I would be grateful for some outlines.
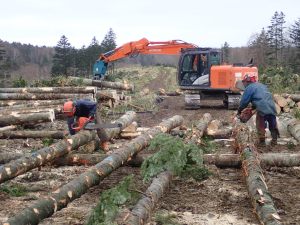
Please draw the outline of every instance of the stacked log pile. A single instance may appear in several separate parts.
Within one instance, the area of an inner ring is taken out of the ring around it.
[[[283,113],[287,113],[292,111],[295,109],[300,110],[300,94],[284,94],[280,95],[274,94],[274,98],[276,109],[278,114]]]

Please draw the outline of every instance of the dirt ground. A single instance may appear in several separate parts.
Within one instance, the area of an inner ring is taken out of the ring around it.
[[[175,178],[168,191],[157,206],[156,212],[163,212],[172,214],[181,225],[227,225],[234,224],[238,225],[249,224],[258,225],[259,223],[254,213],[240,169],[220,169],[214,166],[208,166],[212,174],[207,180],[199,182]],[[79,166],[71,167],[67,166],[61,167],[45,166],[39,171],[35,169],[10,181],[3,185],[21,184],[31,189],[25,196],[17,197],[12,197],[0,190],[0,222],[4,222],[7,218],[12,216],[27,206],[31,205],[36,199],[46,195],[60,186],[67,183],[81,173],[86,171],[89,167]],[[300,167],[290,168],[264,168],[265,176],[268,186],[284,225],[300,225]],[[57,212],[50,218],[43,220],[40,224],[46,225],[55,224],[61,225],[66,224],[74,225],[84,224],[93,207],[97,204],[97,200],[102,191],[115,185],[124,177],[130,174],[134,174],[140,190],[145,190],[146,186],[142,183],[138,168],[122,167],[113,173],[97,186],[92,188],[80,198],[70,203],[68,207]],[[165,98],[158,106],[159,110],[154,113],[139,113],[137,121],[139,126],[146,127],[157,125],[161,120],[176,115],[184,116],[184,125],[189,126],[194,124],[208,111],[214,118],[230,123],[234,112],[223,108],[221,101],[205,101],[201,109],[195,110],[185,110],[183,96],[174,96]],[[0,140],[0,152],[7,152],[28,153],[43,146],[42,140]],[[299,145],[291,149],[284,145],[280,145],[272,149],[268,147],[258,149],[262,152],[274,151],[279,152],[300,152]],[[66,122],[60,121],[54,125],[49,123],[41,125],[35,129],[66,129]],[[230,147],[217,146],[217,153],[231,153]],[[155,222],[154,214],[148,225],[162,225]],[[122,144],[121,140],[116,139],[114,145]]]

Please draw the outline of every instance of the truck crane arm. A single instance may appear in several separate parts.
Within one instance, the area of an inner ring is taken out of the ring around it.
[[[93,68],[94,79],[100,79],[104,77],[106,72],[108,63],[118,60],[122,58],[133,56],[140,54],[158,54],[175,55],[180,54],[181,49],[192,48],[198,47],[196,45],[192,44],[179,40],[175,40],[160,42],[155,42],[149,41],[145,38],[142,38],[141,40],[130,42],[123,45],[113,50],[100,55]]]

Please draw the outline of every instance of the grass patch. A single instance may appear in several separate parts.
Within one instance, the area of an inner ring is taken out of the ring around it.
[[[0,186],[0,191],[4,192],[10,195],[10,196],[17,197],[23,196],[27,194],[28,191],[27,191],[25,187],[19,184],[15,184],[11,185],[4,185]]]
[[[130,191],[134,189],[133,174],[125,178],[116,186],[103,192],[100,197],[99,201],[97,205],[91,214],[88,220],[87,225],[117,225],[112,221],[114,221],[119,211],[120,207],[125,204],[125,203],[129,205],[135,203],[140,195],[134,191]]]
[[[54,139],[52,138],[43,138],[42,141],[44,147],[47,147],[53,144],[54,143]]]
[[[295,109],[294,112],[294,117],[300,120],[300,109]]]
[[[158,225],[182,225],[176,220],[176,216],[167,212],[164,212],[160,211],[155,214],[155,221],[157,224]]]

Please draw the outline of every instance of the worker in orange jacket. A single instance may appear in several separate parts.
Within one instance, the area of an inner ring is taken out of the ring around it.
[[[92,101],[86,100],[77,100],[75,101],[68,101],[64,103],[63,108],[63,112],[67,117],[67,122],[70,134],[73,135],[77,132],[83,129],[88,122],[91,122],[95,120],[96,116],[97,107],[97,103]],[[104,130],[102,129],[96,131],[100,139],[101,143],[101,147],[104,151],[108,151],[108,139],[106,134]],[[100,123],[102,122],[100,121],[96,121]]]

